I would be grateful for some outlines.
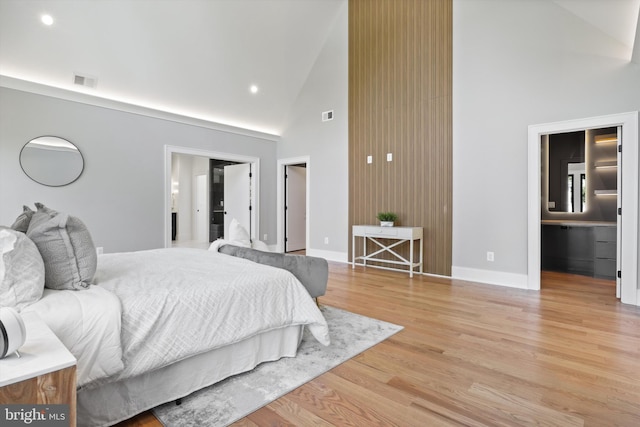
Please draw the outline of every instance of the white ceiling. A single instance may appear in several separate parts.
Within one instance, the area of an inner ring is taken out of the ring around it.
[[[0,75],[38,83],[219,123],[279,135],[287,116],[327,38],[345,0],[0,0]],[[637,28],[640,0],[551,0],[557,5],[574,14],[594,28],[617,40],[629,49],[629,59],[634,48],[640,52]],[[72,84],[74,72],[97,78],[97,88],[91,89]],[[47,28],[39,21],[43,13],[51,14],[56,22]],[[248,91],[253,83],[260,88],[255,96]]]
[[[180,114],[279,135],[289,109],[295,100],[325,42],[344,0],[0,0],[0,74]],[[89,89],[72,84],[74,72],[97,77],[97,88]],[[39,20],[43,13],[49,13],[56,22],[47,28]],[[249,87],[254,84],[260,88],[257,94],[250,94]]]
[[[640,0],[552,0],[557,4],[580,18],[598,30],[620,42],[629,50],[629,59],[631,59],[631,53],[637,41],[640,45],[640,32],[637,32],[637,26],[639,18],[640,8]]]

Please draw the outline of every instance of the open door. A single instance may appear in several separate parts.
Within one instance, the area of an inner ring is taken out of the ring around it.
[[[243,226],[252,238],[252,219],[251,212],[252,188],[251,163],[224,166],[224,238],[228,240],[229,234],[229,225],[234,218]]]
[[[285,165],[285,252],[291,252],[306,249],[306,167],[302,166]]]

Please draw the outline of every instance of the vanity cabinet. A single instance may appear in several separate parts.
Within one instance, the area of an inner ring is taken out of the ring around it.
[[[594,228],[594,277],[609,279],[615,279],[617,270],[616,263],[617,239],[616,227],[612,226],[599,226]]]
[[[566,272],[574,274],[593,276],[594,270],[594,250],[593,227],[564,225],[542,225],[542,253],[541,261],[543,270],[549,270]]]
[[[616,225],[597,225],[586,223],[568,223],[543,224],[541,231],[541,266],[543,270],[558,271],[608,279],[615,279],[616,273]]]

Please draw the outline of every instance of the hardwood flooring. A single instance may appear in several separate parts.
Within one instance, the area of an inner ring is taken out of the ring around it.
[[[237,422],[233,426],[534,426],[640,426],[640,308],[621,304],[616,298],[614,282],[557,273],[543,272],[541,292],[537,292],[424,276],[409,279],[407,274],[331,263],[329,284],[326,296],[319,298],[321,303],[405,326],[401,332]],[[149,412],[119,425],[153,427],[161,425]]]

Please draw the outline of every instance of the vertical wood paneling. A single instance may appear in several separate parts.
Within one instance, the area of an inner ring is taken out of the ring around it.
[[[375,224],[377,211],[389,210],[399,214],[399,225],[423,226],[425,233],[425,272],[450,276],[452,228],[451,210],[452,200],[452,0],[349,0],[349,189],[350,193],[349,224]],[[373,155],[374,164],[366,164],[366,155]],[[393,163],[386,162],[387,152],[393,153]]]

